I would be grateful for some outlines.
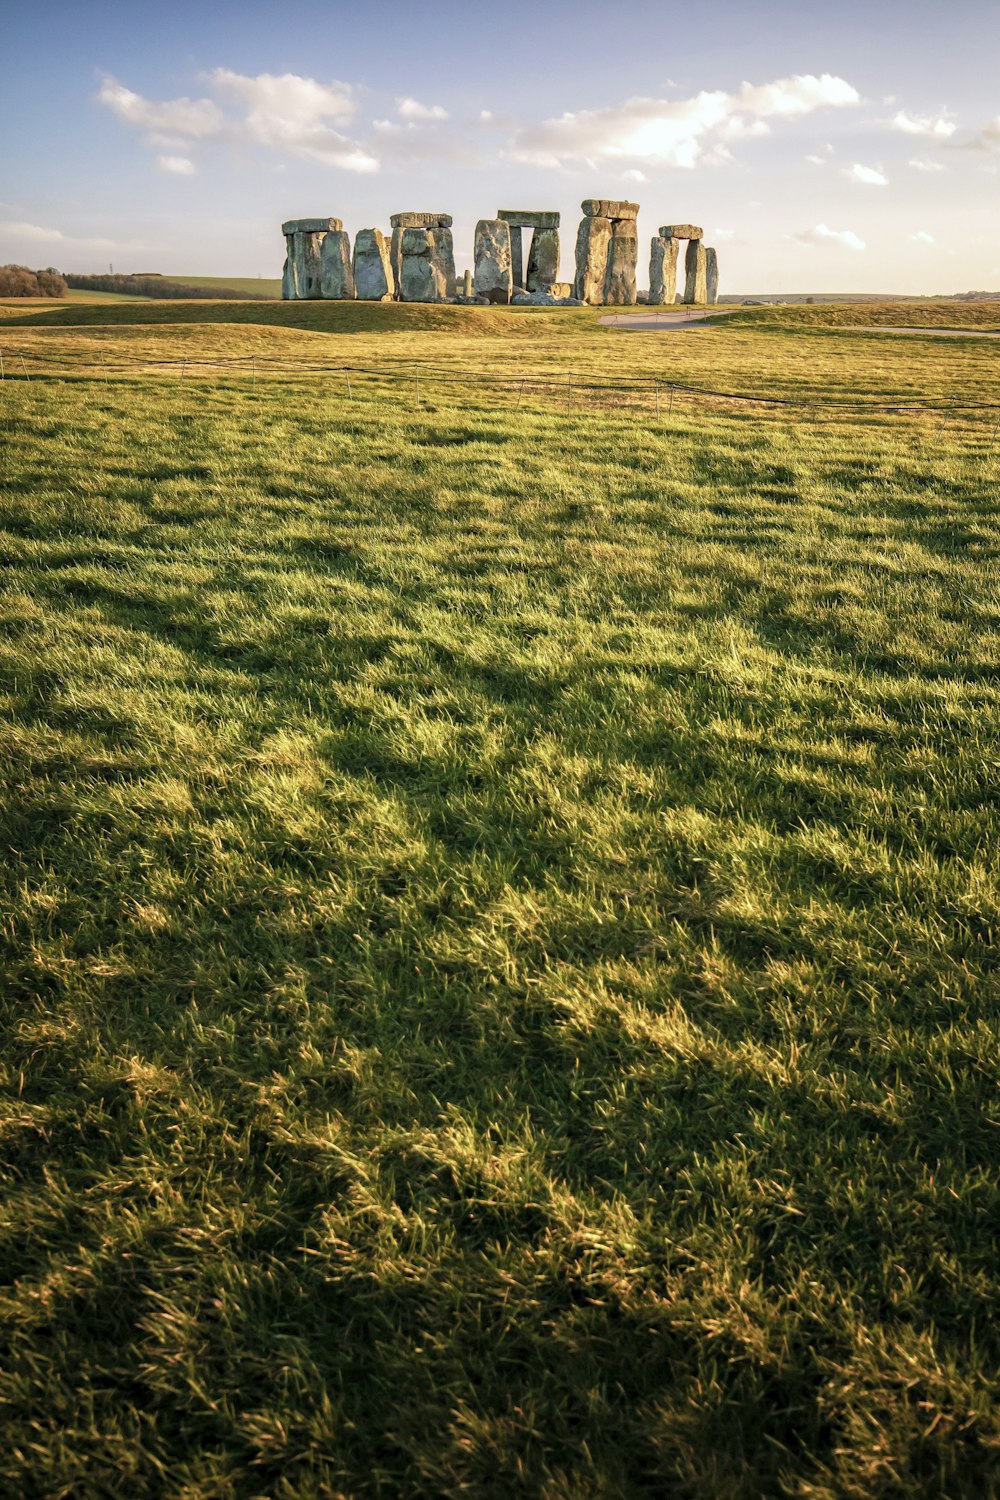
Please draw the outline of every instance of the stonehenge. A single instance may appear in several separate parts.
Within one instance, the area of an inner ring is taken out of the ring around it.
[[[637,303],[638,204],[623,200],[585,199],[576,241],[574,279],[571,285],[559,282],[559,211],[499,209],[494,219],[479,219],[475,231],[473,272],[466,270],[460,286],[456,274],[451,216],[443,213],[403,212],[390,215],[391,237],[374,227],[357,231],[353,251],[341,219],[332,217],[288,220],[281,226],[287,245],[282,277],[282,299],[438,302],[465,301],[502,303],[628,305]],[[662,225],[650,243],[648,302],[653,305],[716,304],[720,290],[717,250],[704,244],[704,229],[691,223]],[[683,296],[677,293],[680,242],[686,242]],[[524,257],[523,230],[532,229],[526,262]]]

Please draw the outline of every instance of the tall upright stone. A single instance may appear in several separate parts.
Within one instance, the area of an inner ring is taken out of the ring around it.
[[[512,282],[514,287],[525,288],[525,278],[523,251],[523,236],[521,224],[510,223],[509,228],[511,243],[511,260]]]
[[[603,303],[610,305],[634,305],[637,300],[636,276],[638,247],[636,219],[621,219],[613,222],[603,292]]]
[[[357,299],[362,300],[380,301],[390,299],[395,293],[395,278],[385,237],[377,227],[359,230],[355,238],[353,261],[353,269]]]
[[[463,296],[470,297],[474,295],[474,283],[473,272],[467,268],[463,274]]]
[[[446,229],[450,231],[453,221],[450,215],[441,213],[410,211],[390,215],[390,223],[392,231],[390,251],[390,263],[393,273],[397,298],[402,298],[401,290],[403,249],[402,240],[404,231],[409,228],[435,230]],[[453,249],[452,251],[452,283],[454,279]]]
[[[437,269],[444,282],[446,298],[455,298],[457,285],[453,235],[449,220],[448,226],[440,225],[430,230],[432,242],[432,253],[435,260]]]
[[[685,260],[686,277],[684,299],[685,304],[705,304],[707,300],[706,259],[705,247],[701,239],[691,239],[688,243]]]
[[[286,271],[283,277],[283,296],[288,295],[290,300],[313,300],[321,297],[321,256],[323,240],[328,233],[343,231],[343,221],[334,217],[288,220],[281,227],[286,239],[287,255]]]
[[[718,302],[719,288],[719,275],[718,258],[716,248],[706,247],[706,281],[707,301],[710,305],[714,305]]]
[[[511,257],[511,230],[507,222],[498,218],[478,221],[475,232],[474,251],[475,268],[474,277],[474,290],[477,295],[488,296],[490,300],[506,303],[510,301],[513,284]]]
[[[400,300],[407,302],[421,302],[436,303],[445,301],[448,295],[446,279],[441,270],[434,241],[434,234],[430,229],[406,227],[401,229],[401,273],[399,287]]]
[[[576,272],[573,288],[573,296],[586,303],[595,304],[602,302],[613,226],[608,218],[586,215],[580,223],[576,245]]]
[[[559,230],[555,227],[536,227],[532,235],[526,275],[527,279],[524,285],[529,292],[538,291],[558,281],[559,261]]]
[[[652,237],[649,273],[649,290],[648,301],[650,305],[673,305],[676,293],[677,267],[679,248],[679,241],[672,237],[665,237],[661,235]]]
[[[320,257],[320,291],[323,298],[329,300],[355,300],[355,283],[351,258],[350,236],[344,230],[331,230],[323,238]]]

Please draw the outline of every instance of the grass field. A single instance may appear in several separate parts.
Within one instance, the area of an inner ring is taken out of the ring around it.
[[[0,1491],[33,1496],[386,1497],[982,1497],[994,1493],[1000,1453],[996,1254],[1000,780],[1000,449],[993,412],[956,407],[1000,402],[993,346],[855,332],[785,308],[690,332],[643,336],[599,328],[591,311],[155,303],[21,312],[0,328],[0,691],[3,695],[3,1075],[0,1338]],[[659,415],[637,378],[735,393],[932,407],[936,414],[755,407],[679,394]],[[518,372],[558,371],[559,387],[514,395]],[[582,410],[588,379],[622,386]],[[255,368],[199,369],[197,361],[254,357]],[[341,378],[345,361],[384,376]]]

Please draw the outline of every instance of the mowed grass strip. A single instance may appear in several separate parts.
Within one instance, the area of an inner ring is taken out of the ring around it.
[[[997,785],[1000,762],[997,454],[978,441],[913,441],[889,422],[861,429],[498,409],[486,401],[408,410],[305,383],[9,381],[0,389],[0,686],[4,695],[4,1009],[2,1483],[16,1493],[245,1495],[846,1496],[989,1494],[997,1461]],[[908,350],[932,386],[941,351]]]

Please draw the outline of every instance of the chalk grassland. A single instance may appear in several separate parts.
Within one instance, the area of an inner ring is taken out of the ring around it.
[[[922,393],[936,405],[999,399],[990,347],[746,326],[655,338],[508,315],[338,338],[298,322],[247,325],[244,305],[187,322],[52,318],[1,331],[35,374],[0,384],[4,1109],[0,1488],[36,1495],[713,1497],[987,1496],[1000,1458],[996,1243],[1000,596],[997,587],[1000,452],[988,422],[873,416],[863,423],[694,405],[666,412],[521,402],[482,386],[356,390],[334,376],[140,373],[123,358],[308,348],[314,355],[584,368],[624,379],[634,365],[743,389]],[[122,372],[55,379],[42,358],[69,360],[116,353]]]

